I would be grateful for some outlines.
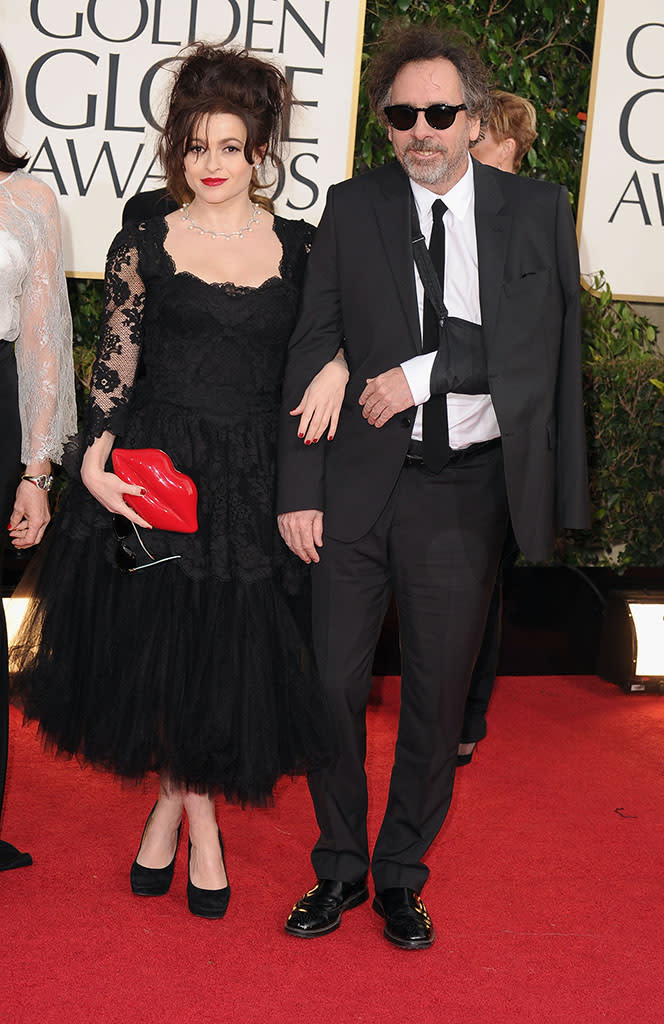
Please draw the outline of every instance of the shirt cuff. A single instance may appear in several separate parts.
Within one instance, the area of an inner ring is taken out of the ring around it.
[[[430,389],[430,377],[437,352],[433,351],[412,358],[400,364],[410,388],[416,407],[428,401],[431,396]]]

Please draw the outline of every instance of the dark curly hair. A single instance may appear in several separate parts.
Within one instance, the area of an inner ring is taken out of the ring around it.
[[[13,88],[11,74],[8,61],[4,50],[0,44],[0,172],[11,172],[17,169],[25,167],[28,162],[28,158],[25,154],[21,156],[17,155],[9,146],[6,139],[6,125],[11,110],[13,98]]]
[[[202,117],[217,113],[235,114],[243,121],[247,132],[244,154],[248,163],[253,163],[255,151],[261,151],[277,171],[282,167],[281,148],[292,105],[292,91],[282,72],[275,65],[251,55],[246,50],[198,42],[177,58],[179,65],[171,92],[167,116],[158,147],[169,193],[179,202],[190,201],[192,194],[185,180],[183,161]],[[254,169],[249,190],[250,199],[271,210],[271,201],[266,197],[255,194],[270,183],[261,183]]]
[[[491,108],[490,83],[488,70],[474,52],[470,40],[463,34],[454,30],[443,30],[433,22],[417,25],[397,20],[386,23],[377,41],[376,52],[369,62],[365,74],[365,82],[372,110],[385,123],[384,107],[389,105],[391,89],[398,72],[408,63],[444,58],[453,64],[459,76],[464,100],[470,118],[480,117],[481,127],[485,129]]]

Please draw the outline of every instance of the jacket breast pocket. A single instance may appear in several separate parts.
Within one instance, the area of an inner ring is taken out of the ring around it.
[[[539,270],[525,271],[518,277],[503,282],[503,290],[506,296],[510,298],[517,298],[521,296],[527,296],[547,288],[550,277],[550,271],[547,267]]]

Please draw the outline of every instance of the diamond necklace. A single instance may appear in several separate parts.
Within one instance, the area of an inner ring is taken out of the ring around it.
[[[223,238],[229,240],[234,237],[243,238],[245,232],[251,232],[253,227],[257,222],[262,211],[260,206],[256,203],[252,203],[252,216],[245,226],[237,230],[231,232],[215,231],[210,229],[206,229],[198,225],[191,219],[189,211],[190,203],[183,203],[181,208],[182,216],[182,220],[187,222],[188,229],[197,231],[201,235],[207,235],[214,239],[219,238]]]

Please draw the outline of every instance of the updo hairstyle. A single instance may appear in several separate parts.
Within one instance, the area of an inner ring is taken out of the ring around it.
[[[282,166],[281,149],[292,106],[292,91],[281,70],[267,61],[252,56],[244,49],[220,46],[206,43],[195,43],[191,51],[178,57],[180,62],[170,97],[168,113],[158,148],[168,191],[178,203],[191,201],[193,197],[185,179],[183,162],[202,118],[212,114],[223,113],[236,115],[243,121],[247,133],[244,155],[248,163],[253,164],[255,152],[260,152],[278,172]],[[254,168],[249,189],[249,198],[270,211],[273,205],[268,197],[255,194],[270,182],[261,183]]]

